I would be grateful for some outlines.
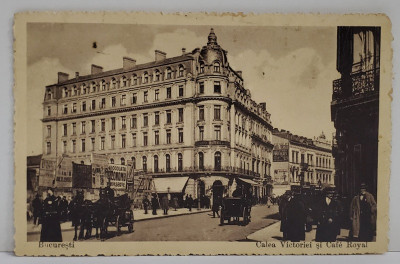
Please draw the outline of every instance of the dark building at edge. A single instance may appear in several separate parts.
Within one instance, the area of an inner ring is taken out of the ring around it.
[[[331,106],[331,118],[336,129],[336,138],[333,150],[336,171],[335,184],[340,192],[347,197],[352,197],[357,193],[362,182],[368,184],[368,190],[377,198],[378,136],[379,110],[380,55],[380,47],[381,31],[380,27],[337,27],[337,70],[341,74],[341,78],[333,81],[333,90]]]

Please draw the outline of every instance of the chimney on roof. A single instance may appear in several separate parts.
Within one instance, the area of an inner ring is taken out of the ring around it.
[[[100,73],[103,71],[103,67],[93,64],[91,66],[91,73],[92,75]]]
[[[186,48],[182,48],[182,54],[183,56],[186,52]]]
[[[166,59],[166,53],[162,51],[159,50],[155,50],[155,61],[161,61]]]
[[[241,77],[242,77],[242,71],[236,71],[237,74]]]
[[[128,57],[123,57],[123,69],[125,70],[133,68],[136,66],[136,60]]]
[[[79,72],[75,72],[75,78],[78,79],[79,77]]]
[[[62,72],[58,72],[58,83],[61,83],[67,81],[69,77],[69,74]]]
[[[260,105],[263,111],[264,110],[265,112],[266,108],[266,102],[262,102],[261,104],[260,102]]]

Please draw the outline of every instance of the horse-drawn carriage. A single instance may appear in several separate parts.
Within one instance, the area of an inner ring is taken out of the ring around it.
[[[129,233],[133,232],[133,227],[134,217],[133,212],[131,209],[131,203],[130,199],[127,194],[121,196],[115,197],[108,197],[105,189],[100,189],[100,199],[96,202],[99,210],[98,217],[100,217],[100,225],[101,231],[100,235],[103,239],[108,232],[108,226],[115,226],[117,235],[119,235],[122,227],[127,227]]]
[[[110,196],[106,189],[100,189],[100,199],[94,202],[87,200],[83,200],[83,192],[78,194],[76,198],[73,200],[71,208],[70,207],[72,222],[75,227],[75,233],[74,240],[83,238],[87,239],[91,237],[92,233],[92,228],[96,228],[96,236],[104,240],[107,236],[109,226],[115,226],[117,235],[119,235],[122,227],[127,227],[129,233],[133,232],[134,215],[131,209],[131,201],[127,194],[116,197]],[[77,233],[79,226],[80,228],[79,236],[78,238]],[[86,230],[86,234],[84,237],[84,230]]]
[[[248,199],[240,197],[227,197],[222,200],[222,205],[220,219],[220,225],[224,225],[225,221],[231,222],[232,220],[240,223],[240,218],[242,218],[241,224],[243,225],[247,225],[250,221],[251,203]]]

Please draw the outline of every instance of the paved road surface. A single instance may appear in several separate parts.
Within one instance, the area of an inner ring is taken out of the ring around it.
[[[264,205],[260,205],[252,208],[252,221],[246,226],[242,226],[233,224],[221,226],[219,224],[219,218],[212,218],[212,214],[207,212],[191,215],[178,216],[166,218],[142,221],[134,224],[134,232],[130,234],[123,227],[121,236],[115,236],[115,228],[109,228],[110,238],[106,241],[236,241],[245,240],[247,236],[276,222],[278,208],[275,206],[268,207]],[[63,231],[63,241],[71,241],[74,235],[73,231]],[[28,235],[28,241],[38,241],[40,236],[39,234]],[[93,238],[89,241],[100,241]]]

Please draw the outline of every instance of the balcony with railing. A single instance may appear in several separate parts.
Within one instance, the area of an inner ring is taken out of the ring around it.
[[[136,170],[133,172],[133,176],[140,175],[150,175],[148,174],[157,175],[164,175],[166,176],[172,174],[181,174],[204,173],[216,173],[231,174],[239,176],[249,176],[255,178],[261,178],[261,174],[253,171],[235,167],[227,166],[216,167],[212,166],[192,166],[190,167],[185,167],[181,168],[175,167],[171,167],[167,169],[163,168],[155,169],[147,169],[146,171],[140,170]],[[269,176],[265,174],[264,178],[268,179]]]
[[[333,93],[332,98],[334,101],[338,101],[354,97],[360,97],[364,95],[371,94],[379,91],[379,76],[380,78],[379,68],[366,71],[359,71],[351,73],[347,84],[344,78],[338,79],[333,81]],[[351,87],[344,87],[349,86]]]

